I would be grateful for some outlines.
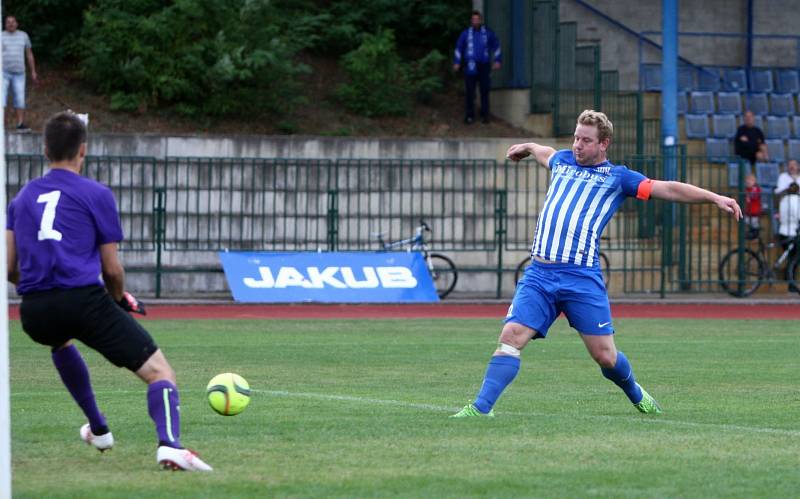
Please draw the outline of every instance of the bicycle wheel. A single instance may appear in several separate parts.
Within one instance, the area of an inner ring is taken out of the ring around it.
[[[513,282],[515,289],[525,270],[530,263],[531,257],[529,256],[519,263],[515,271],[514,278],[514,282]]]
[[[754,293],[761,285],[767,273],[767,267],[764,261],[754,251],[747,249],[743,250],[742,274],[740,279],[739,266],[739,250],[735,249],[726,254],[719,266],[719,278],[720,284],[725,291],[735,297],[745,297]]]
[[[427,259],[430,273],[439,297],[443,299],[453,290],[457,282],[458,274],[455,264],[450,258],[444,255],[436,253],[431,253]]]
[[[800,256],[794,258],[788,265],[788,288],[790,292],[792,291],[796,292],[800,295]]]

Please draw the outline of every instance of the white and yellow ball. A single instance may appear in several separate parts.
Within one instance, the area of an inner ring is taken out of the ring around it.
[[[242,412],[248,406],[250,399],[250,388],[248,382],[240,376],[234,373],[223,373],[212,378],[208,384],[207,389],[207,395],[208,401],[212,409],[221,415],[230,416],[236,415]]]

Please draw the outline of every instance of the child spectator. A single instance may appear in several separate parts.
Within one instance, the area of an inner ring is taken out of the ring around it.
[[[745,178],[745,222],[748,227],[748,239],[753,239],[757,238],[760,227],[760,221],[759,219],[762,214],[761,187],[757,184],[756,177],[752,174],[748,174]]]

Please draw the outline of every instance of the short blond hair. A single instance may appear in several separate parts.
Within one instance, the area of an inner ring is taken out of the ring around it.
[[[602,142],[606,139],[610,140],[613,136],[613,124],[605,114],[601,112],[592,110],[584,110],[579,116],[577,120],[577,124],[596,127],[598,131],[598,141]]]

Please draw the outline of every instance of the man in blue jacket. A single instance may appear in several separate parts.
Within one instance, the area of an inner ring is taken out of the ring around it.
[[[502,54],[499,41],[495,33],[482,24],[482,14],[478,11],[473,11],[471,17],[471,26],[463,31],[459,37],[455,47],[453,68],[456,72],[464,66],[466,96],[465,97],[465,124],[472,124],[475,117],[474,104],[476,83],[480,84],[481,113],[482,123],[489,123],[489,105],[490,73],[492,69],[499,69],[502,61]]]

